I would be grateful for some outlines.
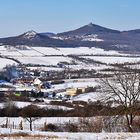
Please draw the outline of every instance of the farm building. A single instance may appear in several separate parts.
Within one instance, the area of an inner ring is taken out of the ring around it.
[[[93,92],[97,89],[96,88],[90,87],[80,87],[78,88],[70,88],[66,89],[66,94],[72,96],[73,96],[84,93]]]

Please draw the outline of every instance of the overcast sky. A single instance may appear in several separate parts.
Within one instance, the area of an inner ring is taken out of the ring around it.
[[[20,34],[29,30],[34,30],[37,32],[53,32],[55,33],[62,32],[77,28],[84,25],[88,24],[89,22],[111,28],[121,30],[125,30],[139,28],[140,30],[140,0],[0,0],[0,37],[4,37],[9,36],[16,35]]]

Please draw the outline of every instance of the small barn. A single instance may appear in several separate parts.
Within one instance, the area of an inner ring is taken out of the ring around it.
[[[80,94],[82,94],[82,89],[78,88],[69,88],[67,89],[66,90],[66,94],[70,96],[74,96]]]
[[[41,89],[41,85],[42,87],[43,83],[40,79],[36,78],[33,82],[33,84],[40,92]]]

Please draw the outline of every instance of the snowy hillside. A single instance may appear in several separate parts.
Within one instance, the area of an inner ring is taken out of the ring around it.
[[[25,39],[31,39],[35,37],[37,33],[36,32],[31,30],[31,31],[26,32],[23,36]]]
[[[61,70],[63,69],[58,66],[59,63],[63,63],[68,64],[64,67],[70,67],[68,68],[76,70],[83,69],[93,69],[98,70],[112,68],[112,66],[107,65],[109,64],[119,63],[123,63],[127,62],[132,63],[139,62],[140,58],[135,56],[129,57],[129,54],[123,54],[116,51],[105,51],[105,50],[93,47],[91,48],[84,47],[70,48],[61,48],[43,47],[39,47],[19,46],[15,47],[11,46],[0,46],[0,53],[2,57],[6,57],[13,58],[23,64],[42,65],[43,65],[43,69],[47,69],[54,70]],[[4,59],[1,58],[0,62],[2,62],[1,68],[5,67],[8,64],[16,64],[16,62],[15,61],[6,59],[3,61]],[[104,63],[104,65],[99,64],[89,63],[81,61],[81,57],[87,60],[83,60],[85,61],[97,61],[100,63]],[[80,59],[71,57],[68,55],[75,55],[79,57],[80,57]],[[31,31],[31,35],[33,34]],[[24,49],[19,49],[22,48]]]
[[[81,38],[83,38],[82,41],[96,41],[97,42],[104,41],[104,40],[99,38],[98,35],[94,34],[90,35],[88,35]]]
[[[113,56],[115,57],[109,56],[85,56],[85,58],[93,59],[94,60],[109,64],[120,63],[128,63],[126,62],[133,63],[140,62],[140,57],[126,57],[128,56],[124,57],[126,56],[121,57],[117,57]]]
[[[23,56],[21,55],[30,56],[37,56],[41,55],[39,56],[46,55],[69,55],[73,54],[78,55],[121,55],[116,51],[105,51],[105,50],[93,47],[91,48],[84,47],[70,48],[59,48],[43,47],[30,47],[26,46],[28,50],[22,50],[18,49],[12,50],[8,49],[3,46],[0,46],[0,53],[1,55],[16,56]]]
[[[8,59],[2,58],[0,58],[0,70],[2,70],[5,66],[10,65],[16,64],[14,65],[18,64],[14,61]]]

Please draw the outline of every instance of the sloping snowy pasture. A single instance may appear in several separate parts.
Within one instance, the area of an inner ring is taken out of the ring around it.
[[[86,56],[83,58],[88,58],[86,59],[90,58],[88,59],[94,59],[92,60],[98,61],[109,64],[120,63],[127,63],[125,62],[133,63],[140,62],[140,57],[124,57],[126,56],[121,57],[117,56],[119,57],[111,56]]]
[[[64,62],[64,61],[69,63],[73,60],[70,58],[61,56],[58,56],[54,57],[17,57],[15,58],[21,62],[21,63],[26,64],[36,64],[39,65],[37,64],[42,65],[56,65],[60,62]]]
[[[106,51],[102,49],[93,47],[92,48],[84,47],[68,48],[60,48],[44,47],[30,47],[26,46],[27,50],[20,50],[12,47],[12,49],[7,49],[3,46],[0,46],[0,52],[2,55],[13,56],[35,56],[52,55],[68,55],[72,54],[79,55],[83,54],[86,55],[121,55],[116,51]]]
[[[99,70],[113,68],[110,66],[104,65],[95,63],[95,64],[88,63],[84,63],[71,57],[66,56],[71,54],[76,55],[86,55],[82,57],[88,59],[91,59],[100,62],[107,63],[105,64],[123,63],[127,62],[131,63],[140,62],[140,57],[126,57],[126,54],[121,54],[119,52],[115,51],[106,51],[102,49],[93,47],[89,48],[87,47],[67,48],[62,48],[42,47],[33,47],[25,46],[26,50],[20,50],[16,48],[12,47],[10,49],[6,46],[0,46],[0,54],[3,56],[7,56],[11,58],[11,57],[20,61],[21,63],[26,64],[40,65],[51,66],[51,65],[56,66],[60,62],[66,62],[68,63],[75,62],[77,63],[73,65],[69,65],[69,68],[72,69],[77,70],[82,69],[86,69],[90,70],[93,69],[98,71]],[[6,65],[15,63],[15,62],[10,60],[6,60],[0,59],[0,62],[2,62],[1,69]],[[51,68],[46,68],[48,70],[63,70],[58,68],[60,67],[49,67]],[[85,56],[87,55],[108,55],[106,56]],[[43,68],[44,70],[45,68],[45,67]],[[56,56],[51,56],[54,55]]]
[[[0,71],[2,69],[7,65],[18,64],[16,62],[8,59],[2,58],[0,58]]]
[[[38,51],[43,53],[47,55],[63,55],[61,54],[65,55],[69,55],[72,54],[79,55],[83,54],[88,55],[118,55],[120,54],[116,51],[106,51],[102,49],[93,47],[92,48],[84,47],[68,48],[56,48],[40,47],[34,47],[34,49],[36,49]]]

